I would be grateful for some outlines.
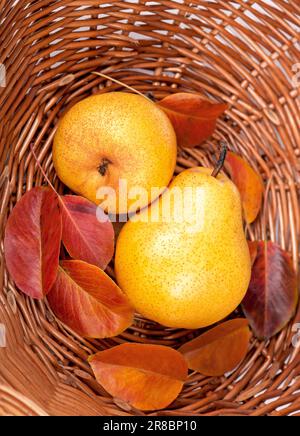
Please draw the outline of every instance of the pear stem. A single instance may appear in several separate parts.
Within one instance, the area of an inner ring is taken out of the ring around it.
[[[220,142],[222,148],[221,149],[220,155],[215,167],[211,175],[211,176],[216,178],[222,169],[226,158],[228,148],[226,143],[223,141]]]

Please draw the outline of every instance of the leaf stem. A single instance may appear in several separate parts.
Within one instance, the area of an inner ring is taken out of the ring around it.
[[[100,72],[93,71],[92,74],[99,75],[99,76],[107,79],[126,88],[143,97],[149,101],[154,102],[149,97],[132,87],[126,84],[103,73],[98,73]]]
[[[49,185],[56,194],[59,198],[60,197],[58,193],[48,177],[39,160],[33,148],[32,144],[30,144],[30,146],[31,152],[35,160],[37,165],[41,172],[43,176]]]

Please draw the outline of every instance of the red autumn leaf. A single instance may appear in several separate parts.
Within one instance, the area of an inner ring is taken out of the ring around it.
[[[209,138],[215,130],[217,118],[223,114],[228,107],[228,105],[223,103],[214,103],[204,98],[200,94],[182,93],[177,93],[168,96],[157,103],[162,108],[169,118],[173,126],[176,133],[178,145],[182,147],[194,147],[200,144]]]
[[[280,331],[286,325],[293,315],[298,301],[297,278],[289,254],[283,250],[275,243],[261,241],[257,243],[257,255],[253,265],[251,278],[249,288],[242,304],[243,310],[254,332],[258,338],[268,339]]]
[[[235,319],[223,323],[215,327],[180,347],[179,350],[184,356],[188,363],[189,368],[208,376],[220,376],[236,368],[240,362],[242,362],[246,356],[248,350],[250,337],[251,336],[247,319]]]
[[[67,195],[61,197],[64,207],[62,207],[62,220],[63,224],[62,239],[63,243],[71,257],[75,259],[81,260],[99,267],[105,269],[112,258],[114,250],[114,230],[112,224],[105,213],[93,203],[81,196]]]
[[[250,254],[251,262],[252,268],[253,266],[255,261],[258,253],[258,242],[256,241],[248,241],[248,246]]]
[[[36,187],[27,192],[16,205],[13,210],[8,219],[5,231],[4,248],[7,268],[18,288],[26,294],[36,299],[40,299],[49,292],[56,278],[58,266],[62,227],[60,210],[58,204],[58,197],[50,188]]]
[[[130,305],[126,296],[110,277],[102,270],[95,266],[82,261],[72,260],[66,260],[61,262],[56,281],[48,296],[48,300],[51,307],[58,318],[80,335],[84,337],[97,338],[102,338],[115,336],[119,334],[132,324],[134,314],[133,309]]]
[[[240,193],[243,207],[244,215],[246,222],[250,224],[255,220],[261,208],[264,186],[260,175],[254,171],[252,167],[241,157],[230,151],[228,151],[225,163],[225,166],[229,172],[232,180],[237,187]]]
[[[186,380],[188,371],[187,365],[182,355],[177,351],[171,348],[165,346],[142,344],[126,343],[100,352],[88,358],[97,380],[112,396],[122,400],[141,410],[156,410],[165,408],[176,399],[182,389],[184,381]]]

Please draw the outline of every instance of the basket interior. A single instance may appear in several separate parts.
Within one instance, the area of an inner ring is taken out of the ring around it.
[[[95,75],[92,71],[100,71],[145,93],[150,92],[158,99],[177,91],[198,92],[217,101],[225,101],[230,105],[225,117],[219,120],[216,131],[211,139],[195,149],[179,150],[176,173],[196,165],[211,166],[215,161],[220,140],[226,140],[232,150],[241,153],[262,176],[266,187],[263,210],[255,223],[247,228],[247,238],[258,240],[266,238],[276,242],[292,253],[294,265],[298,269],[300,222],[299,193],[300,174],[299,87],[295,66],[299,58],[298,36],[300,21],[298,1],[276,1],[269,5],[261,0],[255,2],[161,1],[122,1],[99,5],[99,1],[24,1],[16,3],[10,0],[2,4],[0,36],[0,61],[6,68],[6,86],[0,89],[1,124],[0,140],[1,236],[10,211],[25,191],[45,182],[32,156],[32,146],[49,178],[60,192],[66,191],[54,172],[51,153],[53,137],[59,116],[76,102],[92,94],[116,90],[123,90],[122,86]],[[112,398],[96,383],[86,359],[90,353],[127,341],[161,344],[176,347],[193,337],[197,332],[163,327],[137,315],[133,326],[117,338],[101,340],[86,340],[76,335],[54,317],[46,302],[36,302],[18,292],[6,271],[1,241],[1,262],[0,323],[5,326],[7,347],[0,349],[0,381],[26,396],[27,400],[2,390],[3,410],[13,404],[15,413],[30,409],[35,413],[64,414],[142,414],[121,401]],[[299,314],[278,336],[265,343],[253,339],[247,358],[238,369],[226,377],[207,377],[191,373],[180,396],[163,414],[235,414],[242,415],[287,414],[300,410],[299,387],[300,359],[296,348],[292,347],[293,327],[299,319]],[[34,400],[37,405],[35,409],[28,400]],[[27,401],[25,409],[19,405]]]

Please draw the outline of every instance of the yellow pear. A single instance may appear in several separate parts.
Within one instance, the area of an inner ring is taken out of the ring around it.
[[[170,327],[194,329],[208,326],[228,316],[241,302],[247,290],[250,278],[251,265],[249,252],[243,229],[240,195],[235,185],[224,175],[212,176],[212,169],[197,167],[183,172],[174,179],[169,188],[155,203],[135,216],[134,221],[128,221],[122,229],[117,242],[115,264],[116,277],[121,288],[127,295],[138,312],[150,319]]]
[[[142,188],[149,197],[140,200],[140,208],[146,206],[151,200],[151,187],[165,188],[169,183],[172,177],[176,163],[176,136],[173,128],[168,118],[160,108],[149,100],[141,96],[124,92],[111,92],[89,97],[75,104],[61,119],[54,139],[53,152],[53,158],[54,166],[59,177],[70,189],[98,204],[104,199],[106,200],[105,210],[111,213],[127,213],[135,201],[134,195],[130,199],[130,192],[137,187]],[[106,197],[99,196],[99,188],[112,188],[116,198],[110,194]],[[119,202],[121,189],[126,200]],[[120,189],[120,181],[126,184]]]

